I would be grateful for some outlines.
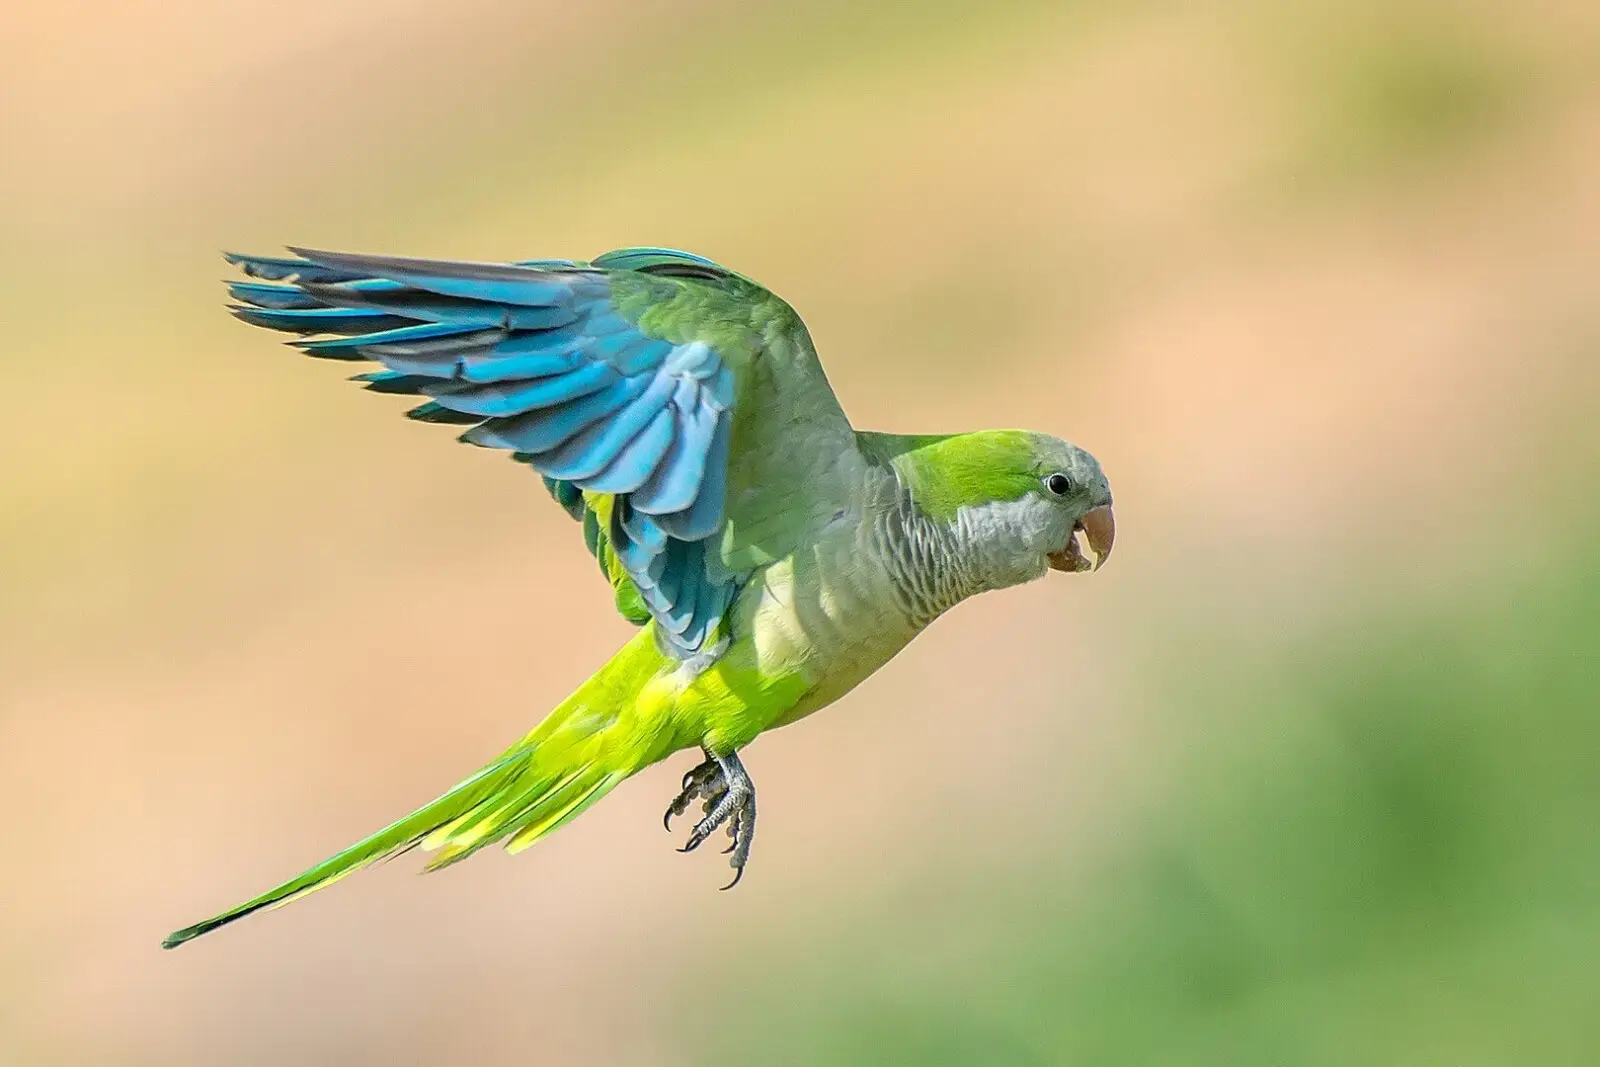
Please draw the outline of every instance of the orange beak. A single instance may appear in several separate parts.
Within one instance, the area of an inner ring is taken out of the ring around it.
[[[1111,554],[1115,537],[1115,525],[1113,512],[1109,504],[1091,509],[1077,524],[1067,545],[1062,549],[1048,556],[1049,564],[1052,569],[1069,572],[1078,572],[1098,569]],[[1078,544],[1077,535],[1080,531],[1084,534],[1089,548],[1096,558],[1092,564],[1082,553]]]

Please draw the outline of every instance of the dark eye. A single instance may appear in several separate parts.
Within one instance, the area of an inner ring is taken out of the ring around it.
[[[1055,473],[1048,476],[1045,480],[1046,487],[1053,495],[1064,496],[1072,491],[1072,481],[1068,476],[1062,473]]]

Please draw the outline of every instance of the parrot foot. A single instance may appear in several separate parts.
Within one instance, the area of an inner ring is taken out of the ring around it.
[[[682,780],[682,790],[669,806],[663,817],[664,828],[670,832],[672,819],[683,815],[695,800],[706,800],[704,810],[709,811],[711,804],[726,788],[722,778],[722,769],[719,763],[708,754],[704,761],[685,774]]]
[[[672,817],[684,814],[695,800],[702,801],[703,818],[696,824],[687,842],[679,851],[687,853],[697,848],[721,826],[732,841],[724,853],[731,855],[729,862],[736,874],[724,890],[733,888],[740,880],[749,857],[755,831],[756,813],[754,785],[736,753],[725,757],[708,756],[706,760],[685,775],[682,790],[667,810],[664,820],[669,829]]]

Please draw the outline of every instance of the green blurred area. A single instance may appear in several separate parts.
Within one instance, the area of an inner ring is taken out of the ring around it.
[[[0,306],[11,395],[0,444],[0,801],[13,813],[0,946],[0,1062],[26,1065],[475,1064],[1565,1064],[1600,1060],[1596,940],[1600,595],[1592,490],[1600,477],[1600,18],[1592,4],[1469,2],[846,4],[361,0],[272,11],[213,0],[90,3],[8,10],[0,52],[0,188]],[[283,243],[462,258],[592,255],[611,246],[660,242],[713,256],[772,285],[804,313],[847,409],[860,425],[905,433],[1022,424],[1067,434],[1103,459],[1117,492],[1120,543],[1111,567],[964,605],[842,705],[754,747],[764,824],[749,878],[731,895],[714,861],[674,855],[658,821],[683,766],[651,771],[515,863],[493,855],[422,881],[389,866],[165,956],[160,935],[253,893],[423,801],[519,735],[626,637],[573,527],[513,465],[459,447],[222,314],[219,247],[266,252]]]
[[[751,949],[784,983],[752,989],[733,964],[730,985],[742,992],[691,1033],[698,1048],[724,1044],[727,1062],[774,1064],[1428,1064],[1589,1063],[1600,1057],[1600,991],[1593,962],[1600,945],[1600,779],[1595,774],[1600,702],[1600,578],[1590,538],[1527,583],[1342,626],[1278,663],[1236,652],[1198,699],[1174,692],[1162,724],[1185,753],[1152,802],[1109,843],[1086,851],[1058,848],[1043,828],[1028,835],[1028,855],[975,872],[964,891],[930,903],[913,873],[882,906],[846,916],[809,916]]]

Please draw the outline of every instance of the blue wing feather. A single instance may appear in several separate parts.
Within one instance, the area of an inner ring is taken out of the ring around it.
[[[328,353],[349,349],[352,358],[375,359],[377,355],[367,355],[355,350],[368,349],[376,353],[386,349],[397,354],[411,354],[419,351],[415,343],[446,337],[455,337],[465,334],[480,334],[484,332],[480,326],[471,323],[431,322],[406,326],[358,336],[295,342],[307,354]]]
[[[309,333],[366,334],[406,326],[411,320],[379,309],[330,307],[294,308],[265,308],[257,306],[237,305],[228,309],[236,317],[250,324],[278,330]]]
[[[236,316],[255,325],[309,337],[292,343],[315,358],[376,361],[383,369],[355,376],[370,391],[427,397],[406,414],[417,421],[466,424],[463,442],[507,450],[540,473],[553,497],[583,522],[592,552],[615,554],[654,619],[662,647],[684,659],[702,652],[735,595],[734,578],[711,572],[706,540],[722,525],[735,380],[715,346],[699,340],[676,343],[651,334],[611,302],[611,274],[634,271],[662,275],[670,285],[718,284],[732,275],[708,259],[666,249],[634,248],[607,253],[588,265],[557,259],[508,264],[446,262],[293,249],[297,257],[227,256],[252,280],[228,283]],[[584,493],[613,498],[610,525],[596,523]]]
[[[676,513],[688,508],[698,496],[704,478],[707,458],[715,429],[717,414],[691,396],[675,398],[682,413],[677,441],[652,476],[632,498],[634,507],[649,514],[660,515]]]
[[[555,406],[599,390],[617,381],[620,377],[612,367],[603,363],[586,363],[574,370],[554,376],[485,384],[465,383],[447,379],[424,390],[443,405],[457,411],[486,418],[497,418],[523,414]]]
[[[420,394],[422,385],[435,380],[427,377],[407,374],[400,372],[386,370],[353,375],[350,380],[364,383],[365,388],[375,392],[410,395]]]
[[[719,416],[701,467],[703,473],[698,491],[692,503],[686,508],[659,516],[658,521],[672,536],[688,541],[697,541],[715,534],[722,526],[729,444],[731,435],[731,420],[726,412]]]
[[[646,384],[638,379],[621,379],[598,391],[545,412],[535,412],[508,419],[491,419],[465,433],[462,439],[468,443],[532,454],[529,461],[537,468],[542,454],[558,446],[593,423],[609,416],[629,403],[644,391]]]
[[[230,297],[235,300],[264,308],[287,309],[310,309],[324,306],[319,300],[295,286],[266,283],[233,281],[226,283]]]
[[[429,401],[410,409],[405,412],[406,417],[415,421],[439,424],[453,424],[457,425],[474,424],[479,421],[476,417],[460,413],[444,407],[436,401]]]
[[[643,430],[631,439],[600,472],[587,480],[590,491],[615,495],[631,493],[648,478],[673,441],[675,434],[675,420],[672,412],[663,407]]]

